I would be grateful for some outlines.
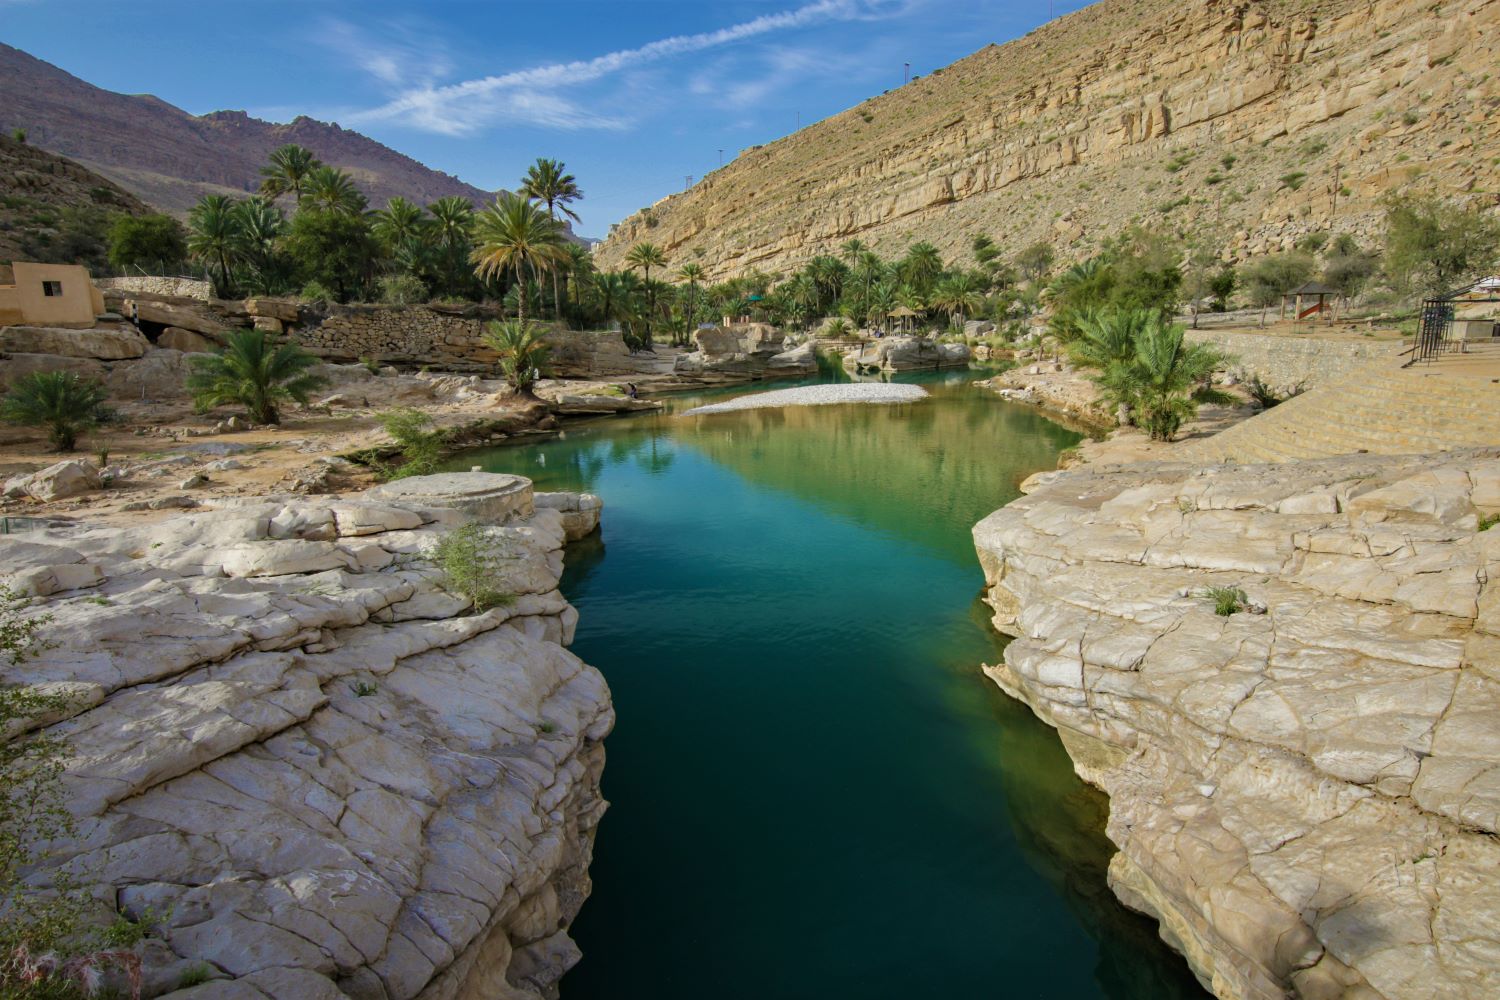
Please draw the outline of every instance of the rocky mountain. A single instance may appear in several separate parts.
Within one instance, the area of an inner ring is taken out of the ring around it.
[[[239,111],[221,111],[197,117],[150,95],[125,95],[103,90],[20,50],[0,43],[0,130],[26,129],[29,143],[74,159],[159,208],[182,214],[204,194],[221,193],[241,196],[259,186],[259,170],[272,150],[288,142],[306,146],[326,162],[348,171],[377,208],[397,194],[423,204],[453,194],[482,202],[492,194],[422,164],[359,133],[302,116],[285,125],[262,121]]]
[[[151,210],[144,202],[116,184],[78,164],[27,143],[17,142],[8,133],[0,135],[0,263],[15,259],[42,260],[71,260],[74,256],[66,243],[69,215],[119,214],[142,215]]]
[[[917,238],[933,242],[951,259],[966,259],[973,234],[987,233],[1009,252],[1041,239],[1055,246],[1063,260],[1080,258],[1131,221],[1185,233],[1235,259],[1288,247],[1310,229],[1331,229],[1378,237],[1382,195],[1422,184],[1493,207],[1499,202],[1500,108],[1500,3],[1495,0],[1251,0],[1103,0],[1002,46],[991,45],[948,67],[770,144],[752,148],[693,187],[623,220],[599,252],[601,265],[617,267],[631,243],[650,239],[676,264],[697,260],[715,277],[789,267],[856,237],[889,256]]]

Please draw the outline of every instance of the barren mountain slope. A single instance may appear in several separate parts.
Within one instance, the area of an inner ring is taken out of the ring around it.
[[[398,194],[423,204],[450,194],[485,201],[492,195],[422,164],[356,132],[302,116],[285,125],[262,121],[237,110],[194,116],[150,95],[125,95],[102,90],[24,52],[0,42],[0,130],[25,129],[31,144],[74,158],[155,205],[181,215],[205,193],[243,194],[259,186],[259,170],[272,150],[289,142],[306,146],[325,161],[349,172],[376,208]]]
[[[911,239],[929,239],[953,259],[966,257],[971,235],[985,231],[1011,252],[1039,239],[1055,244],[1062,259],[1078,258],[1132,220],[1178,230],[1236,258],[1286,247],[1310,228],[1378,235],[1381,194],[1419,182],[1493,206],[1500,202],[1500,77],[1492,76],[1500,50],[1500,0],[1260,0],[1105,0],[1005,45],[987,47],[957,63],[771,144],[752,148],[693,187],[623,221],[599,252],[602,265],[617,266],[631,243],[646,239],[663,246],[674,266],[696,259],[714,276],[786,268],[855,236],[886,254],[900,253]]]
[[[7,134],[0,134],[0,263],[16,259],[45,259],[48,243],[64,213],[69,210],[98,210],[108,215],[120,213],[142,215],[151,211],[146,204],[114,183],[67,159],[31,145],[15,141]]]

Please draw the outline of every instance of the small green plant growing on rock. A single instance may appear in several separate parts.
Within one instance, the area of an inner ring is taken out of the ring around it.
[[[1214,586],[1206,588],[1202,593],[1203,597],[1212,601],[1216,615],[1227,617],[1247,609],[1249,604],[1248,597],[1242,589],[1235,587]]]
[[[495,543],[479,524],[468,524],[450,532],[432,549],[431,558],[443,574],[442,587],[449,592],[468,599],[477,612],[512,604],[516,596],[495,586],[498,573],[495,563]]]
[[[177,985],[178,990],[206,984],[213,979],[213,969],[206,963],[200,962],[187,968],[181,975]]]
[[[1480,518],[1478,524],[1478,531],[1486,531],[1500,523],[1500,514],[1492,514]]]
[[[360,681],[356,681],[350,685],[350,690],[358,697],[362,698],[372,696],[378,693],[378,685],[372,682]]]

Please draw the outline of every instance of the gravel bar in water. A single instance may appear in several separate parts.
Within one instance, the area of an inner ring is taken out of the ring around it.
[[[911,402],[928,396],[927,390],[918,385],[890,383],[845,383],[797,387],[748,395],[725,402],[701,406],[685,411],[682,415],[696,415],[773,407],[804,406],[851,403],[896,403]]]

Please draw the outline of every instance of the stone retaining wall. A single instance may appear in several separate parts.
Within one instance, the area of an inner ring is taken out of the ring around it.
[[[138,293],[190,298],[207,301],[212,295],[212,287],[208,281],[183,277],[163,276],[125,276],[96,279],[94,284],[99,288]]]
[[[1301,384],[1306,388],[1312,388],[1349,374],[1376,359],[1393,355],[1401,346],[1391,341],[1371,340],[1363,342],[1324,339],[1311,336],[1280,336],[1227,331],[1189,330],[1188,337],[1191,341],[1206,344],[1238,358],[1238,363],[1230,367],[1247,375],[1257,375],[1272,387],[1284,391]]]
[[[333,360],[356,360],[369,357],[381,362],[440,365],[446,367],[492,366],[497,355],[483,343],[484,325],[499,315],[493,311],[474,308],[446,312],[423,306],[354,305],[332,306],[320,322],[306,322],[290,328],[291,335],[315,354]]]

